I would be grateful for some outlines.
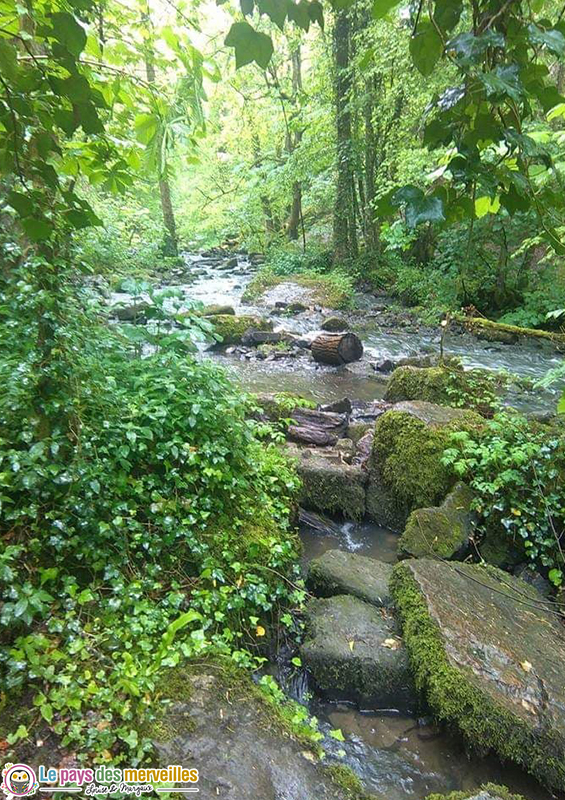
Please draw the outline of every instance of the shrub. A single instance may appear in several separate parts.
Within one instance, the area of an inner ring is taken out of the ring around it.
[[[482,432],[460,432],[452,435],[452,445],[445,451],[443,463],[469,482],[478,495],[475,506],[480,518],[479,531],[485,534],[504,535],[510,540],[522,542],[530,559],[546,573],[555,586],[563,584],[565,565],[562,547],[565,530],[565,439],[558,429],[533,424],[517,414],[501,413],[488,422]]]
[[[300,603],[303,592],[295,585],[296,543],[288,518],[299,481],[275,445],[259,441],[255,426],[247,420],[247,404],[218,367],[177,351],[178,342],[149,356],[135,359],[131,345],[87,316],[82,298],[62,293],[48,318],[52,348],[39,376],[36,365],[43,351],[38,336],[46,321],[35,312],[45,299],[26,282],[25,269],[14,296],[5,291],[0,304],[0,333],[15,343],[0,363],[0,521],[0,687],[12,706],[19,691],[33,701],[35,722],[39,717],[84,759],[139,761],[151,746],[139,724],[151,718],[162,671],[186,657],[215,651],[229,655],[236,663],[255,666],[258,645],[267,637],[271,623],[284,610]],[[27,722],[9,740],[31,736]]]

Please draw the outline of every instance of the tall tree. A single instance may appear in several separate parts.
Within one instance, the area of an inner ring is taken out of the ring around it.
[[[351,19],[348,10],[342,9],[337,12],[333,31],[334,79],[336,131],[336,187],[333,229],[334,258],[337,263],[357,254],[358,248],[355,214],[355,195],[353,153],[351,108],[350,103],[353,83],[351,65]]]
[[[155,139],[154,146],[157,157],[158,183],[161,207],[166,234],[164,245],[165,255],[178,256],[178,242],[176,221],[172,204],[168,165],[164,157],[163,139],[164,135],[163,126],[161,125]],[[153,41],[153,31],[149,3],[147,3],[144,19],[146,30],[145,47],[144,45],[146,75],[148,84],[154,87],[156,86],[156,76],[154,46]]]

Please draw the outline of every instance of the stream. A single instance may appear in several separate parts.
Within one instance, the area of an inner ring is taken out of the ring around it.
[[[361,361],[338,369],[290,358],[265,361],[247,359],[236,354],[206,351],[201,355],[213,358],[232,370],[234,379],[246,390],[257,392],[287,391],[301,394],[319,403],[330,402],[346,397],[362,400],[381,399],[385,391],[386,377],[374,370],[371,365],[387,359],[394,360],[439,352],[439,330],[420,326],[393,328],[379,321],[383,311],[383,301],[360,293],[357,299],[362,310],[343,314],[362,338],[365,352]],[[318,330],[325,316],[319,308],[288,316],[280,306],[300,300],[300,291],[291,279],[267,292],[261,305],[243,302],[242,294],[258,268],[247,256],[239,255],[237,266],[227,270],[228,255],[206,257],[200,254],[185,254],[185,267],[174,272],[168,282],[182,290],[188,301],[232,306],[238,314],[249,314],[271,318],[275,330],[283,329],[295,334],[306,334]],[[561,364],[563,357],[545,340],[532,340],[529,344],[511,345],[482,341],[469,334],[448,332],[445,341],[445,354],[460,357],[464,366],[506,371],[522,378],[538,380]],[[529,392],[512,388],[505,401],[527,413],[545,413],[553,408],[565,381],[552,386],[550,390],[537,389]],[[111,303],[127,303],[132,297],[123,293],[113,293]]]
[[[287,693],[306,704],[319,720],[322,731],[341,728],[345,743],[326,736],[330,761],[351,766],[368,790],[392,800],[423,800],[430,793],[473,789],[489,781],[502,784],[530,800],[549,800],[553,796],[542,789],[534,780],[514,766],[501,764],[495,757],[468,757],[459,738],[437,730],[429,719],[407,715],[395,709],[361,709],[349,704],[327,701],[309,693],[306,674],[278,664],[278,676]],[[373,362],[438,352],[438,332],[431,329],[390,329],[379,324],[379,307],[367,296],[363,296],[364,315],[348,314],[351,323],[363,323],[359,330],[366,351],[361,362],[342,368],[323,367],[300,359],[250,360],[241,355],[202,350],[201,357],[213,359],[227,366],[244,389],[257,392],[295,391],[320,403],[344,398],[370,400],[383,398],[386,382],[369,366]],[[285,283],[267,294],[267,307],[243,303],[242,294],[257,268],[244,256],[238,256],[238,265],[226,270],[228,257],[186,254],[186,268],[173,275],[168,283],[180,287],[188,300],[233,306],[238,314],[269,316],[277,328],[301,334],[319,329],[323,316],[321,310],[307,310],[292,316],[285,315],[277,304],[298,300]],[[535,380],[560,364],[563,358],[544,343],[509,345],[481,342],[469,334],[450,334],[446,338],[446,353],[460,357],[465,366],[507,371]],[[333,519],[323,533],[302,524],[301,535],[304,548],[304,563],[332,548],[354,551],[391,563],[396,561],[397,534],[369,523],[356,524]],[[548,391],[537,390],[512,399],[527,412],[546,412],[555,406],[559,385]],[[127,302],[127,294],[114,293],[112,302]]]

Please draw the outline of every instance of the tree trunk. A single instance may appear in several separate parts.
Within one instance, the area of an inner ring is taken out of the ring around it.
[[[166,231],[164,243],[164,254],[171,256],[178,256],[178,242],[176,224],[172,203],[169,179],[165,165],[161,161],[160,154],[158,158],[159,184],[160,200],[163,219]],[[145,48],[145,65],[147,82],[153,86],[156,82],[156,75],[153,50],[151,39],[148,39]],[[149,3],[144,16],[149,30],[151,30]],[[161,153],[161,142],[158,141],[158,152]]]
[[[364,221],[365,243],[367,249],[374,252],[378,249],[378,229],[375,220],[375,211],[374,206],[376,195],[375,181],[376,169],[376,141],[373,120],[375,89],[376,91],[375,79],[366,81],[364,110],[365,138],[364,148],[365,186]]]
[[[359,337],[352,333],[336,334],[324,333],[313,340],[311,347],[313,357],[318,362],[333,365],[341,365],[358,360],[363,356],[363,346]]]
[[[289,218],[287,225],[287,238],[291,241],[299,239],[299,227],[303,225],[302,208],[302,183],[297,180],[293,182],[292,191],[292,200]],[[292,102],[295,107],[294,118],[300,111],[296,108],[299,102],[299,94],[302,88],[301,59],[301,54],[300,45],[291,53],[292,73]],[[287,150],[290,156],[297,148],[302,140],[303,131],[299,129],[293,132],[288,129],[286,138]]]
[[[333,44],[335,75],[335,97],[337,156],[336,194],[335,203],[333,229],[334,251],[334,259],[337,263],[346,259],[357,251],[357,238],[354,214],[354,184],[352,144],[352,132],[350,103],[352,87],[352,78],[350,62],[351,26],[348,11],[341,9],[337,13],[333,34]]]

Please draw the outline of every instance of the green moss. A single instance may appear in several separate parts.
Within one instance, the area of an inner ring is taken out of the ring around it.
[[[433,794],[427,797],[426,800],[468,800],[475,797],[479,791],[487,792],[498,799],[503,800],[525,800],[522,796],[510,792],[506,787],[489,783],[480,787],[480,790],[462,791],[453,792],[447,795]]]
[[[292,283],[311,290],[311,298],[308,302],[321,305],[327,308],[340,309],[346,309],[351,307],[354,289],[352,280],[343,273],[338,272],[321,275],[314,273],[286,275],[278,275],[265,268],[249,283],[243,295],[242,299],[247,302],[257,300],[267,291],[282,283]]]
[[[293,739],[314,752],[318,757],[322,757],[322,750],[318,742],[323,738],[316,726],[309,725],[309,718],[305,719],[304,707],[281,694],[270,694],[252,681],[250,673],[235,664],[231,658],[215,655],[187,661],[182,668],[171,669],[162,677],[161,698],[176,704],[175,713],[171,714],[170,702],[158,715],[157,720],[152,723],[147,730],[147,734],[156,741],[165,742],[182,733],[190,733],[195,726],[190,713],[191,689],[191,677],[200,674],[212,673],[218,675],[218,699],[225,699],[227,693],[233,695],[237,692],[238,702],[250,701],[257,710],[263,725]]]
[[[528,725],[477,688],[472,682],[472,673],[467,677],[463,668],[454,668],[447,657],[439,628],[429,615],[427,604],[406,561],[395,567],[391,582],[391,592],[401,619],[403,634],[417,688],[431,708],[439,721],[455,725],[472,748],[483,755],[493,749],[501,758],[516,762],[536,776],[540,782],[561,790],[565,789],[565,771],[560,744],[553,740],[549,732],[534,732]]]
[[[565,348],[565,334],[555,333],[543,330],[526,328],[492,321],[487,319],[459,317],[470,331],[481,335],[482,338],[489,339],[493,341],[506,341],[510,342],[522,337],[544,339],[552,342]]]
[[[398,550],[400,555],[418,557],[433,556],[448,559],[461,555],[465,550],[473,525],[471,506],[474,494],[466,485],[460,483],[448,496],[440,507],[415,509],[410,515],[405,529],[398,542]]]
[[[273,326],[271,321],[251,316],[236,316],[225,314],[220,315],[214,315],[209,317],[210,321],[214,324],[214,332],[222,337],[221,346],[239,344],[245,332],[250,329],[265,331],[271,331]]]
[[[345,464],[333,464],[321,458],[313,458],[308,460],[304,459],[299,463],[298,471],[303,483],[300,499],[300,504],[313,510],[330,513],[341,513],[345,518],[356,521],[361,520],[365,514],[366,504],[366,475],[360,467],[352,466]]]
[[[483,413],[490,414],[497,403],[499,394],[508,383],[508,378],[505,374],[479,369],[465,370],[459,365],[449,365],[422,367],[408,365],[395,368],[389,381],[384,399],[394,403],[406,400],[420,400],[458,408],[471,408]]]
[[[325,772],[329,775],[334,784],[344,791],[348,800],[373,800],[374,796],[369,794],[365,791],[361,782],[355,773],[348,767],[344,765],[331,765],[325,768]]]
[[[367,496],[367,510],[373,519],[398,529],[403,528],[410,513],[415,509],[439,505],[456,481],[450,469],[442,464],[442,457],[453,431],[481,428],[482,419],[472,411],[461,411],[452,416],[446,413],[443,419],[437,412],[438,407],[427,404],[413,405],[418,410],[426,407],[436,418],[426,421],[405,410],[391,410],[380,417],[376,424],[372,451],[369,466],[371,480]]]
[[[278,393],[263,393],[251,395],[256,404],[261,410],[264,416],[271,422],[279,422],[284,419],[292,418],[293,411],[298,408],[315,408],[316,404],[312,401],[305,398],[297,394],[289,392],[282,392]]]

